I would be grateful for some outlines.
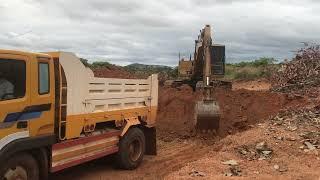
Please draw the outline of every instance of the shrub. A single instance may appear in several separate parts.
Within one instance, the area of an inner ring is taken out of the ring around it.
[[[263,57],[265,58],[261,58],[254,61],[244,61],[237,63],[231,64],[227,64],[226,66],[226,70],[225,77],[228,79],[240,79],[249,80],[261,78],[269,78],[272,74],[279,66],[280,65],[276,64],[275,65],[276,61],[274,58],[269,58]]]

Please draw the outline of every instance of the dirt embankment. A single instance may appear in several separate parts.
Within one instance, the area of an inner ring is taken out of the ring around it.
[[[243,89],[257,91],[267,91],[271,88],[271,84],[268,80],[264,79],[258,79],[260,80],[248,81],[236,81],[232,83],[232,89],[234,90],[238,90]]]
[[[191,179],[197,177],[204,177],[207,179],[227,179],[231,176],[235,179],[301,179],[319,180],[320,176],[319,167],[320,169],[320,158],[319,154],[320,144],[320,107],[316,101],[303,108],[283,111],[267,121],[253,125],[251,129],[228,136],[215,143],[212,150],[198,160],[190,163],[181,169],[166,176],[166,179]]]
[[[318,180],[320,177],[320,163],[319,150],[308,148],[299,134],[306,130],[300,126],[297,130],[289,130],[280,126],[267,123],[254,125],[256,126],[247,131],[230,135],[216,143],[213,147],[220,148],[217,150],[212,150],[198,160],[187,164],[181,169],[166,176],[166,179],[192,179],[196,178],[213,179],[283,179],[289,180],[292,179],[303,179]],[[261,147],[265,150],[259,151]]]
[[[236,132],[246,130],[252,125],[262,121],[278,113],[281,109],[288,108],[292,108],[297,106],[301,106],[307,103],[306,99],[300,97],[298,98],[290,97],[284,94],[273,93],[266,91],[253,91],[242,89],[233,91],[220,89],[216,91],[215,95],[217,100],[219,103],[222,113],[222,117],[220,123],[220,128],[218,132],[219,136],[223,137]],[[161,87],[159,93],[159,99],[158,124],[159,137],[167,141],[177,137],[182,138],[188,138],[194,134],[194,130],[193,126],[194,122],[194,106],[196,101],[200,98],[200,94],[192,91],[192,89],[188,86],[183,86],[179,88],[167,88]]]

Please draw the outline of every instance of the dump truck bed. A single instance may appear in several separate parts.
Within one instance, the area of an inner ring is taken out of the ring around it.
[[[145,124],[150,127],[154,126],[155,122],[158,100],[158,80],[157,75],[152,75],[146,79],[128,79],[106,78],[101,78],[95,77],[91,69],[85,67],[80,60],[75,54],[67,52],[56,52],[54,53],[47,53],[53,56],[54,60],[58,61],[61,65],[61,72],[63,72],[61,76],[61,94],[62,100],[61,107],[66,109],[66,125],[67,131],[66,138],[68,139],[78,137],[82,130],[83,123],[90,123],[90,121],[97,123],[109,121],[115,121],[130,117],[141,117]]]

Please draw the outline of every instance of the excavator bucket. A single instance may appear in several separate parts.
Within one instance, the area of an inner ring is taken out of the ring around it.
[[[204,101],[199,101],[196,103],[195,110],[195,126],[198,132],[217,132],[219,128],[220,120],[221,116],[220,112],[220,108],[217,102],[212,100],[202,100]]]

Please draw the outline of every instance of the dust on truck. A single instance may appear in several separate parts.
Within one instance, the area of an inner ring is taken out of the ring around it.
[[[147,79],[131,79],[97,78],[90,69],[85,67],[73,53],[63,52],[35,53],[5,50],[0,50],[0,171],[1,179],[26,179],[30,180],[47,179],[49,173],[55,172],[95,159],[115,153],[118,167],[125,169],[134,169],[141,163],[144,154],[156,155],[156,131],[155,126],[158,98],[158,80],[157,75],[152,75]]]

